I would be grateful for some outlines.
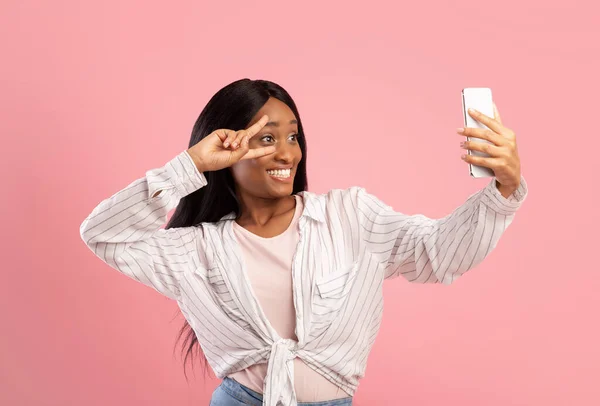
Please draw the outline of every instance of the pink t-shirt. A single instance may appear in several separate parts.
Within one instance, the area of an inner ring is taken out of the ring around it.
[[[263,238],[247,230],[234,222],[233,230],[244,256],[245,266],[253,291],[266,317],[280,337],[296,340],[295,327],[296,316],[293,301],[291,269],[292,261],[299,239],[298,221],[303,209],[302,196],[294,195],[296,199],[295,213],[289,227],[281,234],[271,238]],[[294,358],[294,383],[298,402],[315,402],[348,397],[347,393],[308,366],[300,358]],[[229,375],[229,377],[257,392],[262,393],[264,380],[267,370],[267,363],[253,365],[246,369]]]

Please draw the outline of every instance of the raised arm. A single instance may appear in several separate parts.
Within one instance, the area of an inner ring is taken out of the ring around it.
[[[361,226],[363,239],[371,253],[375,254],[386,266],[385,278],[393,278],[401,275],[410,282],[450,284],[459,276],[478,265],[496,246],[501,236],[513,220],[516,212],[526,198],[527,188],[525,180],[522,176],[520,186],[506,199],[497,188],[495,178],[491,180],[485,188],[472,195],[460,206],[444,218],[432,219],[421,214],[409,215],[398,212],[361,188],[357,188],[357,210]]]
[[[273,153],[276,147],[249,148],[249,139],[256,135],[269,120],[266,115],[246,129],[238,130],[220,129],[213,131],[187,150],[182,152],[163,166],[146,172],[146,176],[136,180],[125,188],[98,204],[80,226],[80,237],[97,256],[111,267],[173,299],[180,297],[179,282],[184,272],[198,264],[198,239],[202,237],[202,226],[161,229],[170,210],[176,207],[182,198],[206,185],[207,181],[203,173],[223,169],[242,159],[258,158]]]
[[[120,191],[98,204],[80,226],[80,235],[87,246],[103,261],[113,268],[173,299],[177,299],[179,295],[179,279],[185,270],[194,265],[197,256],[196,247],[198,228],[188,227],[164,229],[159,228],[165,224],[169,211],[176,207],[181,198],[206,185],[206,179],[196,166],[187,151],[183,151],[162,167],[148,170],[145,177],[136,180]]]

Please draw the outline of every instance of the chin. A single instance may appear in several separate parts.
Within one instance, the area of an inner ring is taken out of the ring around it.
[[[284,186],[286,187],[275,188],[271,189],[271,195],[275,197],[283,197],[291,195],[293,192],[293,187],[291,186]]]
[[[270,196],[277,197],[283,197],[291,195],[293,192],[293,183],[288,183],[290,184],[269,185],[267,192]]]

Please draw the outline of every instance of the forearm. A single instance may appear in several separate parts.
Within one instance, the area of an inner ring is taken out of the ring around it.
[[[162,226],[166,221],[167,215],[178,203],[181,198],[206,184],[205,178],[195,171],[193,165],[184,154],[179,154],[164,166],[146,171],[146,176],[136,180],[120,191],[99,203],[87,217],[80,226],[80,234],[85,243],[92,248],[98,243],[118,243],[127,245],[151,234]]]

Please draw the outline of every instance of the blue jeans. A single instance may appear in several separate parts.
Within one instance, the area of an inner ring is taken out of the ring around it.
[[[236,406],[243,405],[262,406],[263,395],[258,393],[239,383],[233,379],[227,377],[222,380],[221,384],[217,387],[213,393],[209,406]],[[301,406],[341,406],[352,405],[352,397],[318,402],[311,402],[297,403]]]

